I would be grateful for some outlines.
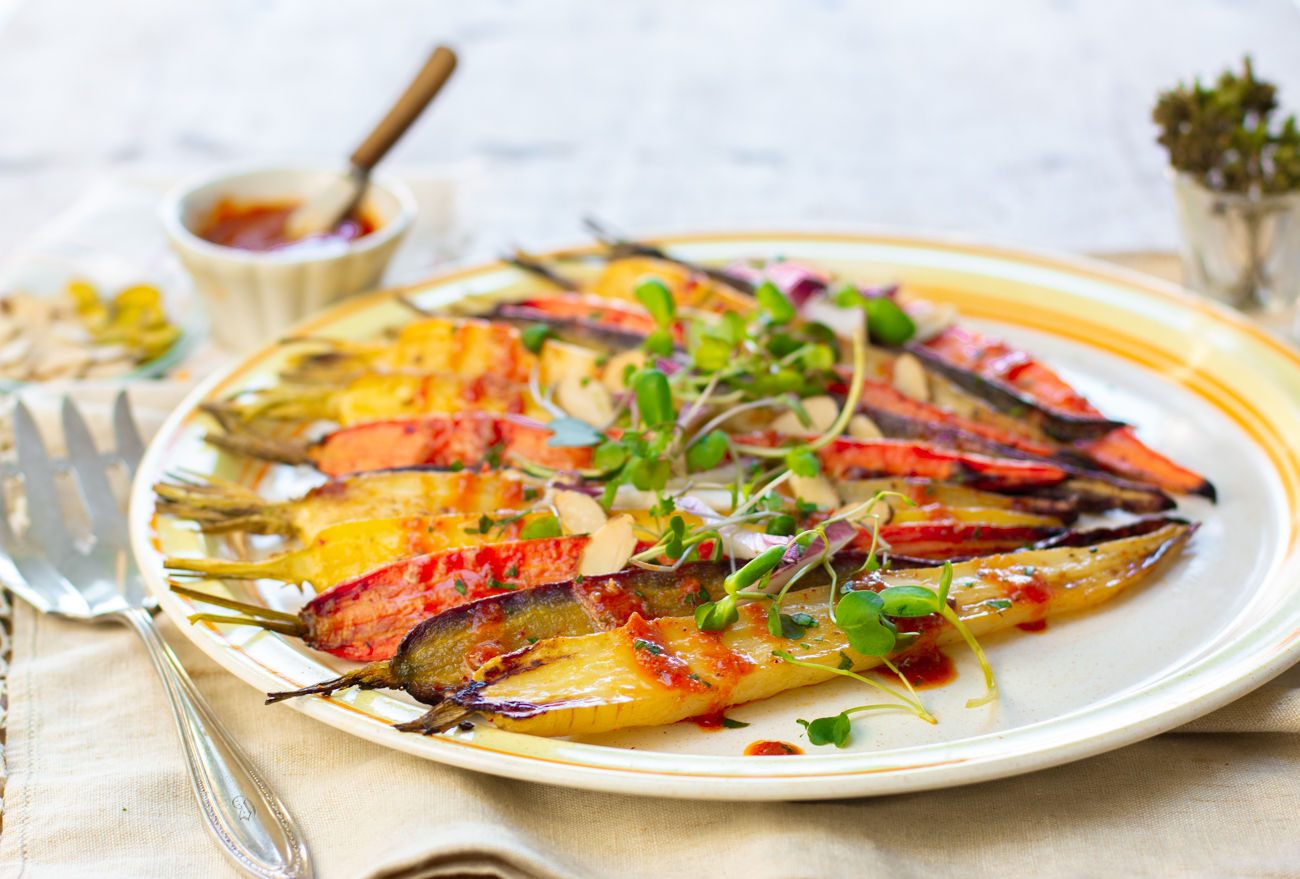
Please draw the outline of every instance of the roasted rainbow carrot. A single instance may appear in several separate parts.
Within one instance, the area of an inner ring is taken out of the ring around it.
[[[367,662],[391,657],[405,633],[418,623],[446,609],[483,597],[568,580],[575,576],[584,551],[591,540],[586,536],[525,540],[451,549],[392,563],[336,585],[310,601],[296,617],[275,613],[241,602],[221,599],[172,584],[175,592],[248,613],[261,620],[203,615],[208,620],[256,625],[303,639],[311,647],[346,659]]]
[[[553,524],[552,535],[558,535],[558,522],[549,511],[515,513],[507,510],[491,514],[456,513],[430,517],[395,518],[345,522],[325,528],[312,537],[305,548],[252,561],[242,561],[213,558],[168,558],[164,565],[169,571],[199,574],[212,579],[273,579],[295,584],[308,582],[319,592],[387,563],[446,550],[519,540],[530,526]]]
[[[357,342],[329,339],[303,339],[304,352],[289,360],[285,378],[292,382],[346,382],[364,373],[405,372],[420,374],[444,374],[470,379],[491,375],[508,382],[526,383],[537,357],[522,344],[519,333],[507,325],[481,319],[434,317],[405,325],[391,342]]]
[[[349,687],[404,689],[430,705],[444,693],[464,684],[481,664],[494,657],[516,651],[542,639],[610,631],[626,624],[634,613],[647,620],[688,615],[705,602],[722,596],[721,582],[732,570],[726,562],[689,562],[676,571],[626,570],[610,575],[553,583],[458,605],[427,618],[407,634],[391,660],[375,662],[365,668],[303,690],[275,695],[274,699],[314,693],[325,694]],[[1050,539],[1052,543],[1084,548],[1148,534],[1185,523],[1160,519],[1142,521],[1123,528],[1074,531]],[[831,562],[838,578],[844,579],[863,568],[864,552],[842,552]],[[829,574],[817,566],[795,586],[799,591],[829,584]],[[1028,551],[1013,557],[1027,558]]]
[[[208,533],[246,532],[294,536],[306,544],[331,525],[368,520],[429,516],[443,513],[494,514],[499,511],[523,509],[542,494],[540,489],[514,471],[403,469],[378,471],[334,478],[297,499],[279,502],[268,501],[246,487],[213,476],[204,481],[160,482],[153,487],[159,497],[158,514],[196,521]]]
[[[229,451],[293,465],[311,464],[327,475],[336,476],[369,471],[423,466],[468,468],[525,462],[557,470],[582,470],[590,467],[591,450],[587,448],[549,446],[552,431],[539,422],[521,416],[462,411],[451,415],[374,422],[341,429],[314,443],[272,439],[249,433],[208,434],[207,442]]]
[[[547,639],[485,662],[474,674],[472,683],[449,695],[422,718],[398,728],[429,733],[444,730],[472,714],[481,713],[502,729],[542,736],[589,734],[636,726],[667,724],[828,680],[845,656],[855,671],[878,666],[882,659],[858,654],[828,615],[828,586],[793,593],[784,609],[813,618],[819,638],[800,643],[771,635],[762,602],[742,604],[739,622],[720,632],[701,632],[691,616],[647,620],[638,614],[613,631]],[[1047,549],[979,559],[954,566],[950,605],[972,634],[981,635],[1100,604],[1149,575],[1161,561],[1178,553],[1194,528],[1185,524],[1170,524],[1150,534],[1102,544],[1093,552],[1077,548]],[[937,589],[941,571],[931,567],[853,580],[849,588],[880,590],[884,586],[908,583]],[[920,638],[908,650],[917,651],[960,641],[960,633],[934,615],[918,619]],[[783,661],[773,651],[785,651],[804,662],[828,667],[824,670]]]
[[[908,345],[908,349],[955,383],[1005,411],[1013,412],[1063,441],[1072,442],[1079,451],[1102,466],[1125,477],[1158,485],[1168,490],[1201,495],[1214,500],[1214,486],[1199,475],[1180,466],[1141,443],[1130,426],[1108,420],[1080,394],[1030,354],[998,340],[961,327],[951,327],[926,343]]]

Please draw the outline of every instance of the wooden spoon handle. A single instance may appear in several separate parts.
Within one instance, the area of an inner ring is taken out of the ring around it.
[[[368,173],[401,137],[443,87],[456,67],[457,59],[455,53],[449,48],[440,46],[436,48],[418,75],[380,123],[374,128],[366,139],[351,156],[351,164]]]

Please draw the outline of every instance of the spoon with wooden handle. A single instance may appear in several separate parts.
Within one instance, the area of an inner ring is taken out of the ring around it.
[[[285,230],[288,237],[295,240],[311,235],[332,232],[359,204],[365,192],[371,171],[416,120],[449,79],[457,64],[456,54],[444,45],[435,50],[408,88],[350,158],[350,171],[324,187],[295,209],[286,222]]]

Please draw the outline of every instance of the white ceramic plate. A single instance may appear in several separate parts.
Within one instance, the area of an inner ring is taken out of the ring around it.
[[[795,719],[830,715],[866,701],[860,684],[833,682],[728,711],[751,726],[708,733],[689,723],[564,740],[534,738],[481,726],[431,737],[396,732],[390,725],[423,712],[398,694],[348,691],[330,699],[309,697],[286,703],[333,726],[399,750],[470,769],[549,783],[634,794],[737,799],[794,799],[873,795],[954,785],[1010,775],[1085,757],[1171,729],[1242,695],[1283,670],[1300,656],[1300,603],[1296,543],[1300,464],[1300,358],[1238,317],[1151,279],[1084,261],[959,244],[882,237],[752,234],[669,239],[674,252],[703,262],[780,255],[814,262],[860,281],[898,281],[918,296],[957,304],[967,321],[1035,351],[1111,415],[1135,424],[1148,444],[1208,476],[1219,488],[1220,502],[1184,501],[1181,512],[1204,523],[1184,556],[1162,576],[1091,612],[1053,621],[1041,635],[1014,631],[983,641],[1001,682],[1002,700],[989,707],[967,710],[963,702],[983,688],[976,665],[964,651],[952,650],[960,675],[953,684],[921,694],[940,723],[933,727],[901,714],[858,715],[849,748],[811,747]],[[321,479],[315,473],[229,458],[202,444],[202,434],[212,426],[197,404],[272,381],[281,352],[271,347],[205,384],[174,414],[151,446],[134,487],[131,515],[134,548],[147,581],[183,632],[228,669],[261,691],[292,689],[332,677],[351,665],[306,649],[291,639],[242,627],[188,624],[194,605],[165,591],[161,554],[213,551],[190,529],[154,519],[151,485],[168,472],[216,473],[259,486],[267,496],[295,496]],[[338,308],[300,328],[301,334],[364,338],[412,317],[390,294],[379,294]],[[425,307],[446,304],[466,296],[500,293],[528,282],[513,269],[486,265],[402,292]],[[801,757],[744,757],[745,745],[760,739],[785,740],[806,749]],[[262,583],[259,595],[272,606],[295,607],[303,600],[278,584]]]

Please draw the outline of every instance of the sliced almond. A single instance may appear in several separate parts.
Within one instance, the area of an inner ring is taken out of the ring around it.
[[[604,365],[602,373],[602,382],[607,389],[614,393],[621,393],[627,390],[627,386],[624,380],[627,366],[631,365],[638,370],[645,365],[647,358],[645,352],[638,350],[631,350],[612,355]]]
[[[810,419],[810,426],[804,427],[793,410],[788,410],[772,421],[770,429],[789,434],[822,434],[832,426],[840,413],[839,406],[831,396],[820,395],[807,398],[801,401]]]
[[[855,439],[866,440],[883,438],[883,434],[879,427],[867,416],[860,414],[855,414],[849,420],[847,428],[848,435]]]
[[[958,314],[957,308],[949,303],[918,303],[906,309],[916,328],[912,340],[919,343],[924,343],[937,336],[954,323]]]
[[[91,362],[90,352],[84,348],[61,346],[46,349],[37,353],[31,368],[36,379],[41,380],[70,377],[80,374]]]
[[[826,477],[821,475],[808,477],[793,474],[789,480],[792,491],[797,498],[807,503],[812,503],[820,507],[834,509],[841,505],[841,500],[833,485]]]
[[[605,511],[594,498],[581,492],[563,490],[555,493],[554,500],[564,534],[594,534],[606,523],[608,518]]]
[[[543,387],[549,387],[569,376],[586,377],[595,377],[598,373],[599,352],[589,348],[549,338],[543,344],[540,353],[539,381]]]
[[[574,375],[567,375],[557,385],[555,401],[568,415],[593,425],[600,425],[609,420],[613,413],[613,405],[609,390],[594,378]]]
[[[894,361],[892,386],[901,393],[913,399],[923,402],[928,402],[929,398],[928,380],[920,361],[913,355],[905,352]]]
[[[16,364],[24,360],[32,350],[31,336],[20,336],[0,347],[0,365],[6,365]]]
[[[635,549],[636,541],[633,526],[633,516],[626,514],[620,514],[604,523],[599,529],[592,533],[590,541],[584,551],[579,564],[579,574],[584,577],[611,574],[621,570],[627,563]]]

